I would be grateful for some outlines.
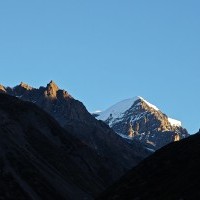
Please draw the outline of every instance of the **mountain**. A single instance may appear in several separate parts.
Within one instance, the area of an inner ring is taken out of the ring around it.
[[[174,200],[190,200],[194,199],[195,200],[200,198],[200,177],[199,173],[200,165],[200,131],[198,133],[180,141],[172,143],[162,148],[146,159],[120,179],[120,180],[106,191],[99,199],[106,200],[119,200],[123,199],[128,200],[169,200],[167,199]]]
[[[108,126],[104,122],[96,120],[87,110],[83,104],[79,101],[73,98],[67,91],[59,89],[55,82],[51,81],[46,87],[34,88],[24,83],[20,83],[19,85],[12,88],[8,87],[1,86],[1,91],[10,95],[18,97],[20,100],[32,102],[41,108],[53,117],[64,129],[90,148],[94,150],[97,155],[102,157],[107,164],[106,165],[107,170],[98,171],[100,177],[104,180],[107,180],[104,183],[104,187],[110,185],[127,171],[137,164],[146,157],[152,153],[142,145],[140,141],[135,141],[130,144],[125,141],[119,136]]]
[[[96,118],[103,121],[107,124],[117,133],[124,138],[128,140],[137,140],[148,146],[150,148],[156,150],[169,143],[175,141],[188,137],[189,135],[186,129],[181,126],[181,122],[170,118],[165,114],[161,112],[158,108],[145,100],[141,97],[134,97],[136,98],[127,99],[120,102],[112,106],[106,110],[102,112],[95,113]]]
[[[112,174],[108,172],[111,171],[110,162],[101,156],[97,155],[95,151],[79,140],[74,137],[71,133],[65,130],[50,116],[33,103],[21,101],[20,99],[4,94],[0,94],[0,199],[76,199],[93,199],[96,194],[103,190],[107,184],[109,178],[112,179]],[[105,178],[101,175],[104,174]]]

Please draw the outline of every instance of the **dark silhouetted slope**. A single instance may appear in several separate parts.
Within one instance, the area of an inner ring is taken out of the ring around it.
[[[119,181],[107,190],[99,199],[106,200],[119,200],[123,199],[134,200],[146,200],[150,199],[157,200],[161,200],[165,199],[176,200],[200,199],[200,133],[189,137],[178,142],[173,143],[166,146],[159,150],[151,156],[143,161],[139,165],[129,172]]]

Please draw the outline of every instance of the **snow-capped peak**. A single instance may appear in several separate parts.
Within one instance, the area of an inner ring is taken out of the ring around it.
[[[133,105],[136,100],[140,99],[140,97],[133,97],[135,98],[126,99],[117,103],[106,110],[100,113],[100,116],[97,117],[97,119],[104,121],[108,119],[110,116],[111,114],[112,116],[112,118],[118,118],[122,116],[125,111],[129,109]]]
[[[96,118],[103,121],[107,120],[111,115],[113,119],[114,119],[122,117],[126,110],[127,111],[135,102],[135,101],[139,100],[139,99],[146,103],[148,106],[158,111],[159,109],[155,106],[150,103],[143,98],[139,96],[136,96],[136,97],[128,99],[126,99],[117,103],[106,110],[98,114],[100,115]]]
[[[147,147],[155,150],[170,142],[177,141],[188,136],[187,131],[183,129],[180,121],[170,118],[154,105],[153,105],[140,96],[138,96],[133,98],[127,99],[117,103],[106,110],[94,116],[98,119],[104,121],[108,125],[119,135],[123,138],[127,140],[138,140],[142,143],[148,146]]]
[[[180,127],[182,125],[180,121],[170,118],[168,118],[168,120],[172,126],[179,126]]]
[[[92,113],[94,114],[98,114],[97,119],[104,121],[106,121],[110,116],[111,118],[109,124],[110,126],[114,120],[118,119],[118,120],[122,118],[123,117],[125,112],[131,108],[134,103],[138,100],[140,100],[144,102],[150,107],[157,111],[159,111],[159,109],[154,105],[150,103],[143,98],[139,96],[136,96],[136,97],[128,99],[126,99],[117,103],[106,110],[101,112],[102,111],[97,111]],[[180,127],[182,125],[180,121],[170,118],[168,118],[168,120],[172,126],[176,126]]]

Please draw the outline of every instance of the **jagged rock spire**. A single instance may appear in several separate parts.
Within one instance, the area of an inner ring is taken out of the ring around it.
[[[52,97],[56,97],[57,93],[57,92],[59,89],[59,88],[56,83],[52,80],[47,84],[46,90],[47,88],[47,95]]]
[[[47,84],[58,88],[57,84],[52,80]]]

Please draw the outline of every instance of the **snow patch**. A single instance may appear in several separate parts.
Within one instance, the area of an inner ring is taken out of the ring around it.
[[[129,136],[116,132],[118,135],[125,139],[131,140],[133,139]]]
[[[136,100],[140,99],[140,97],[133,97],[135,98],[127,99],[117,103],[101,113],[100,116],[97,117],[97,119],[104,121],[108,119],[111,115],[113,119],[122,117],[125,111],[126,111],[133,105]]]
[[[160,110],[154,105],[150,103],[141,97],[138,97],[145,102],[148,106],[158,111]]]
[[[99,114],[103,111],[97,110],[93,112],[90,113],[95,114]]]
[[[168,118],[168,120],[172,126],[179,126],[180,127],[181,126],[181,122],[177,120],[170,118]]]
[[[155,152],[155,150],[150,148],[145,148],[148,150],[152,152]]]
[[[135,102],[136,101],[140,99],[141,100],[147,104],[150,107],[156,110],[157,111],[159,110],[156,106],[150,103],[141,97],[140,96],[136,96],[136,97],[124,100],[117,103],[106,110],[98,113],[100,115],[96,118],[103,121],[106,121],[110,116],[111,118],[110,124],[112,121],[118,119],[118,120],[123,117],[124,113],[129,109],[131,108],[131,107]]]

